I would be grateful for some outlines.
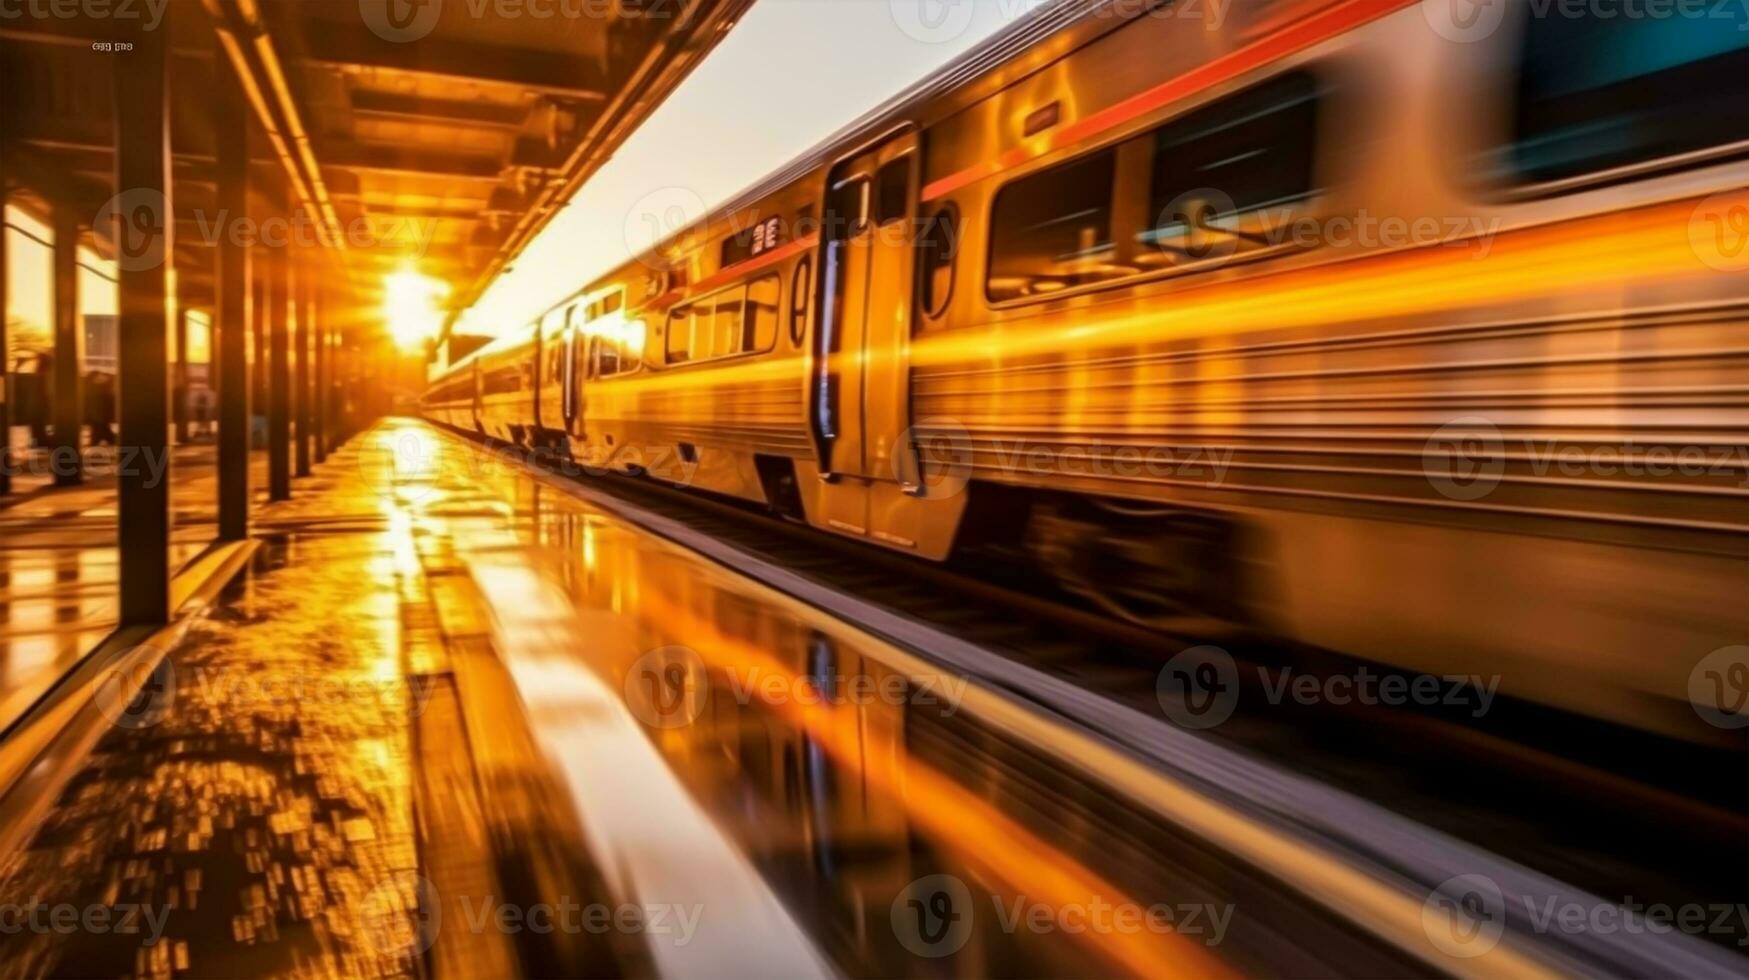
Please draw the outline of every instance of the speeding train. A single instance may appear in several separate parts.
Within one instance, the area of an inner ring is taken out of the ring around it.
[[[1169,630],[1203,617],[1413,672],[1499,676],[1503,694],[1691,740],[1720,742],[1749,699],[1749,669],[1727,669],[1749,633],[1749,22],[1741,3],[1683,14],[1605,17],[1527,0],[1240,0],[1234,3],[1075,0],[1039,8],[729,203],[434,376],[421,407],[430,420],[607,469],[755,502],[812,528],[935,561],[978,549],[1023,562],[1116,617]]]

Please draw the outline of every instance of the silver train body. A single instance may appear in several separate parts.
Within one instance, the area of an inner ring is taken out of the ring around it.
[[[1719,667],[1749,638],[1749,78],[1744,26],[1565,22],[1524,1],[1485,7],[1500,20],[1480,25],[1447,0],[1287,0],[1230,4],[1062,4],[1037,12],[735,201],[436,377],[423,405],[430,419],[602,466],[766,504],[813,527],[936,560],[990,538],[1122,617],[1168,626],[1207,614],[1412,672],[1498,676],[1506,694],[1699,742],[1730,739],[1702,715],[1743,711],[1749,681]]]

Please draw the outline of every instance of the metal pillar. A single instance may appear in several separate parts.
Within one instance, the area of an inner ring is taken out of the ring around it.
[[[296,298],[296,340],[294,397],[295,413],[295,472],[300,478],[311,474],[311,363],[313,351],[313,319],[311,315],[311,272],[307,263],[299,263],[294,294]]]
[[[271,500],[285,500],[290,498],[290,420],[291,374],[288,361],[290,350],[288,331],[291,275],[289,258],[282,252],[269,252],[268,273],[270,284],[267,290],[269,347],[268,364],[268,417],[269,495]]]
[[[9,341],[5,312],[8,308],[8,296],[7,283],[9,275],[7,244],[9,237],[3,226],[6,201],[6,174],[4,154],[4,135],[0,133],[0,495],[11,493],[12,458],[11,454],[12,402],[16,397],[16,390],[12,380]]]
[[[176,300],[175,325],[175,360],[173,364],[173,389],[172,418],[175,431],[175,444],[184,446],[189,440],[189,425],[188,420],[189,400],[188,340],[189,334],[188,307],[180,295]]]
[[[267,381],[268,359],[267,325],[269,317],[269,281],[271,265],[260,253],[252,253],[251,261],[253,276],[250,284],[252,295],[252,321],[250,325],[250,375],[252,412],[265,414],[269,402]]]
[[[115,63],[116,186],[124,191],[163,195],[154,215],[161,262],[119,261],[118,384],[121,444],[133,454],[133,464],[118,467],[120,625],[168,623],[170,617],[169,550],[171,528],[168,369],[168,322],[174,226],[170,153],[169,82],[166,31],[130,30],[134,51]],[[139,235],[142,208],[133,210],[120,234]],[[133,241],[123,257],[139,244]]]
[[[59,204],[53,213],[54,243],[52,251],[54,328],[53,378],[52,382],[50,462],[56,486],[78,486],[83,480],[81,427],[82,423],[82,369],[84,348],[82,324],[79,314],[77,255],[80,226],[73,209]]]
[[[328,454],[329,422],[327,417],[330,387],[327,378],[329,359],[329,338],[325,297],[318,287],[311,292],[311,319],[314,329],[313,388],[314,392],[313,419],[313,447],[315,462],[324,462]]]
[[[209,374],[216,392],[219,535],[220,540],[245,540],[249,535],[251,407],[250,335],[258,326],[252,307],[251,250],[227,234],[216,243],[216,290],[212,320]],[[215,133],[230,134],[218,141],[216,162],[218,207],[223,214],[247,214],[248,170],[247,120],[235,88],[221,83],[212,94],[212,116]]]

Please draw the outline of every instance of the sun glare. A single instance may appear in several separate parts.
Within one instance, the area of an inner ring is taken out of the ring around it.
[[[443,312],[440,305],[449,292],[448,284],[408,268],[391,274],[385,281],[384,312],[390,333],[397,345],[406,350],[413,350],[437,335],[442,322]]]

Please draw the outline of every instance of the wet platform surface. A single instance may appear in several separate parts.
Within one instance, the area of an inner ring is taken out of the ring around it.
[[[108,447],[86,449],[85,483],[71,487],[53,487],[45,452],[20,447],[15,458],[21,474],[14,477],[12,494],[0,496],[0,730],[9,724],[53,682],[115,627],[117,592],[117,516],[114,477],[117,465],[129,465]],[[214,537],[217,522],[215,450],[210,444],[177,447],[172,458],[175,473],[170,571],[173,575],[207,547]],[[256,453],[253,486],[265,486],[266,454]],[[257,502],[265,502],[265,491],[257,492]]]
[[[0,873],[0,901],[36,910],[42,921],[106,909],[103,927],[27,928],[0,935],[0,976],[670,975],[1203,976],[1228,973],[1408,975],[1416,969],[1339,919],[1286,897],[1277,883],[1179,833],[1090,773],[1068,770],[990,721],[991,696],[709,560],[626,525],[553,482],[422,423],[393,421],[356,438],[256,521],[260,545],[245,572],[221,593],[102,736],[26,849]]]

